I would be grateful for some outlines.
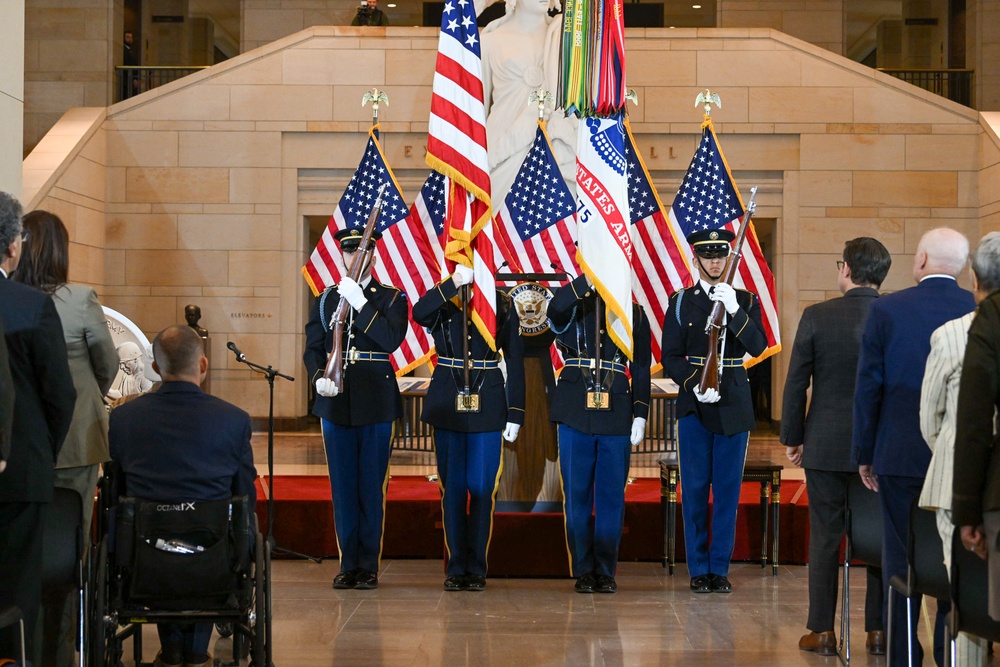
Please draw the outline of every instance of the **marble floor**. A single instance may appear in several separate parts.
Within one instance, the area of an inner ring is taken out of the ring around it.
[[[797,641],[803,632],[808,608],[807,566],[781,566],[778,577],[752,563],[734,563],[730,574],[735,590],[731,595],[692,595],[683,564],[672,577],[657,562],[621,563],[618,574],[619,592],[614,595],[576,595],[570,579],[490,579],[485,593],[442,591],[443,564],[436,560],[383,560],[379,587],[376,591],[334,590],[330,585],[339,563],[283,560],[272,563],[274,663],[279,667],[326,665],[348,666],[523,665],[677,665],[763,667],[792,665],[833,667],[839,660],[798,651]],[[275,435],[275,472],[279,474],[326,474],[319,432]],[[882,665],[884,660],[864,653],[863,611],[864,575],[855,569],[852,576],[853,658],[857,665]],[[396,475],[434,473],[432,454],[402,452],[393,455],[392,470]],[[756,434],[750,447],[779,462],[788,463],[773,433]],[[632,475],[657,477],[656,454],[634,456]],[[267,471],[267,434],[254,434],[254,445],[259,473]],[[144,633],[144,660],[152,661],[157,649],[155,630],[149,626]],[[211,647],[219,658],[231,655],[230,640],[214,636]],[[928,646],[926,608],[920,626]],[[801,470],[785,470],[785,478],[801,478]]]

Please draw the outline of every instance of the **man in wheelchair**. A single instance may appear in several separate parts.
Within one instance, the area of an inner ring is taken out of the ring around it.
[[[124,495],[156,502],[159,508],[193,508],[197,501],[227,500],[235,496],[246,495],[251,514],[256,497],[255,486],[256,473],[251,446],[251,419],[245,411],[222,400],[204,393],[200,387],[209,367],[202,340],[193,329],[185,325],[173,325],[161,331],[153,341],[154,368],[164,380],[160,389],[116,408],[110,415],[109,437],[112,462],[124,473]],[[213,627],[211,623],[159,623],[157,627],[161,648],[154,663],[155,667],[208,667],[213,664],[208,649]],[[151,548],[170,553],[194,554],[205,547],[180,540],[150,540]]]

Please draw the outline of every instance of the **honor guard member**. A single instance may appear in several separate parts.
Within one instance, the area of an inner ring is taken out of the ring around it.
[[[735,524],[749,434],[755,423],[747,372],[743,365],[744,355],[759,356],[767,347],[758,300],[753,293],[736,289],[720,280],[726,266],[734,234],[722,229],[696,231],[687,237],[697,261],[700,279],[696,284],[672,294],[664,319],[662,339],[662,362],[665,374],[679,385],[676,412],[685,543],[691,590],[696,593],[730,593],[732,589],[728,574],[735,538]],[[720,381],[718,390],[710,388],[700,395],[698,388],[709,345],[706,324],[715,302],[721,302],[726,310],[719,338]],[[713,500],[710,536],[708,509],[710,488]]]
[[[495,501],[501,470],[502,438],[513,443],[524,421],[525,391],[523,347],[516,310],[505,293],[497,291],[497,351],[492,350],[471,320],[464,320],[458,288],[472,282],[474,270],[458,264],[453,275],[427,292],[413,307],[413,321],[428,328],[434,339],[438,358],[420,420],[434,427],[434,438],[442,500],[447,557],[445,591],[483,591],[486,585],[487,551],[491,534]],[[465,379],[463,364],[465,335],[468,341],[469,395],[464,397]],[[507,376],[506,387],[499,363],[499,350],[503,351]]]
[[[381,284],[370,276],[378,257],[372,252],[371,263],[357,282],[345,276],[337,286],[328,288],[315,300],[306,329],[306,347],[304,361],[317,393],[313,413],[320,418],[332,490],[335,525],[340,557],[340,573],[334,578],[333,587],[339,589],[372,589],[377,587],[384,520],[384,510],[393,423],[402,413],[402,402],[389,355],[404,341],[408,325],[407,295],[395,287]],[[331,322],[341,296],[351,305],[341,345],[345,364],[343,390],[340,394],[332,381],[323,377],[333,340]],[[361,241],[363,229],[349,228],[335,233],[346,266],[350,266]],[[376,230],[372,235],[371,248],[382,235]]]
[[[580,593],[614,593],[617,589],[615,575],[625,509],[625,490],[629,469],[631,447],[642,441],[649,410],[651,345],[649,324],[642,306],[633,303],[633,340],[634,358],[631,364],[607,333],[603,315],[604,303],[585,275],[581,275],[556,291],[548,307],[549,321],[565,360],[551,404],[550,419],[557,424],[561,482],[564,498],[565,527],[572,575],[578,578],[574,589]],[[599,339],[600,365],[595,362]],[[627,368],[632,376],[631,387],[626,374]],[[602,312],[598,324],[598,307]]]

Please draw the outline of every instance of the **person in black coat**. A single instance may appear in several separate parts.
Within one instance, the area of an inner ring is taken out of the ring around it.
[[[10,448],[12,435],[14,400],[14,390],[13,381],[10,371],[7,348],[2,323],[0,319],[0,474],[5,470],[7,460],[10,456]]]
[[[836,655],[837,645],[834,629],[841,544],[845,529],[845,511],[848,482],[857,474],[857,466],[851,463],[852,414],[855,382],[862,334],[869,310],[879,295],[878,290],[891,265],[891,255],[877,239],[862,237],[847,241],[838,268],[838,286],[844,296],[807,307],[802,313],[793,348],[784,391],[780,439],[791,462],[804,468],[809,492],[810,537],[809,542],[809,612],[807,627],[811,632],[799,639],[799,648],[823,655]],[[882,586],[880,569],[869,566],[867,570],[867,591],[865,610],[866,647],[873,654],[885,654],[885,640],[881,614]],[[806,392],[812,384],[811,402]]]
[[[306,328],[305,366],[317,393],[313,414],[320,416],[332,490],[335,525],[340,553],[340,571],[333,580],[333,587],[340,589],[372,589],[377,588],[393,422],[402,415],[402,403],[390,356],[404,340],[408,326],[407,295],[397,288],[379,283],[370,276],[378,255],[371,253],[371,263],[356,281],[346,277],[316,298]],[[342,350],[344,362],[343,389],[339,391],[333,382],[323,376],[333,341],[332,319],[342,297],[348,301],[349,313],[344,328]],[[351,266],[361,242],[362,229],[348,228],[335,234],[347,267]],[[372,247],[382,235],[378,232],[373,232]]]
[[[676,412],[685,544],[691,591],[729,593],[733,590],[727,575],[735,539],[736,516],[749,435],[755,420],[747,373],[743,365],[744,355],[755,357],[764,352],[767,346],[758,299],[753,293],[736,289],[720,281],[731,250],[732,233],[722,228],[693,232],[686,238],[693,248],[700,275],[699,282],[672,295],[664,318],[661,349],[664,372],[679,385]],[[724,326],[719,336],[721,376],[718,390],[710,388],[702,395],[698,388],[709,345],[706,323],[716,302],[722,303],[725,309]],[[714,499],[710,535],[708,508],[709,491]]]
[[[547,308],[550,325],[566,358],[555,391],[550,411],[550,421],[557,423],[560,471],[563,491],[566,534],[572,576],[577,578],[575,590],[580,593],[614,593],[617,589],[615,574],[624,516],[624,495],[629,469],[631,447],[642,441],[649,410],[651,345],[649,324],[642,306],[632,303],[633,357],[631,361],[609,336],[603,316],[598,329],[596,310],[603,302],[584,274],[557,290]],[[600,336],[600,369],[597,373],[596,346]],[[631,373],[631,385],[625,370]]]
[[[483,590],[486,584],[488,544],[492,530],[493,510],[501,472],[502,438],[513,443],[524,421],[525,409],[524,351],[516,311],[506,293],[496,290],[497,315],[496,352],[492,349],[471,319],[463,322],[459,288],[472,283],[474,270],[458,264],[453,275],[427,292],[413,307],[413,320],[428,329],[434,338],[438,359],[420,419],[433,427],[440,486],[443,494],[443,520],[447,552],[445,591]],[[478,396],[478,408],[474,403],[460,404],[459,394],[465,390],[463,334],[468,327],[470,395]],[[501,349],[506,369],[506,384],[498,362]]]
[[[51,296],[8,279],[19,263],[22,243],[21,205],[7,193],[0,192],[0,321],[3,327],[15,397],[10,452],[5,471],[0,476],[0,608],[16,604],[23,613],[27,633],[26,654],[33,655],[31,634],[35,628],[41,593],[41,554],[45,507],[53,498],[55,462],[72,420],[76,395],[69,368],[67,351],[60,319]],[[13,657],[20,644],[8,628],[0,636],[0,658]]]

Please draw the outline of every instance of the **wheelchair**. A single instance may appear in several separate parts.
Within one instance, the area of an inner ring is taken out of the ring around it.
[[[142,664],[142,625],[149,623],[210,623],[232,629],[233,660],[223,665],[239,665],[247,657],[251,667],[272,667],[271,625],[270,549],[258,530],[256,518],[245,495],[226,500],[170,503],[120,497],[117,490],[124,489],[124,474],[112,468],[99,481],[95,538],[90,556],[89,625],[87,636],[89,667],[119,667],[125,639],[132,638],[134,665]]]

